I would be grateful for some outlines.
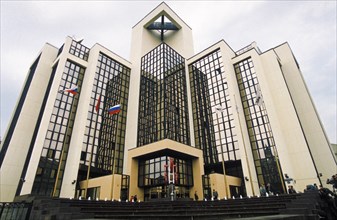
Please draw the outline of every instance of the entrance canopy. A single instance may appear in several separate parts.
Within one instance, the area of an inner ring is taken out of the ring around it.
[[[193,186],[190,191],[192,194],[196,191],[202,192],[202,175],[204,174],[202,150],[167,139],[164,140],[160,141],[129,150],[128,155],[128,167],[127,165],[128,173],[126,174],[130,175],[130,195],[137,195],[139,199],[143,199],[144,193],[144,189],[140,187],[138,183],[139,169],[139,161],[145,160],[162,156],[166,156],[188,160],[192,160],[193,178]],[[194,196],[190,195],[191,199]]]

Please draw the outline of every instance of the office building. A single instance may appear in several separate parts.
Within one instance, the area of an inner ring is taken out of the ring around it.
[[[28,194],[55,197],[74,197],[125,200],[136,194],[139,200],[193,198],[196,192],[200,199],[211,198],[213,189],[217,191],[220,198],[259,195],[259,186],[270,184],[274,193],[286,193],[287,185],[291,184],[301,191],[309,184],[317,183],[326,186],[325,180],[336,171],[336,161],[330,144],[302,76],[300,68],[288,43],[281,44],[262,53],[255,42],[237,51],[233,50],[224,40],[220,40],[199,53],[195,54],[193,48],[192,30],[166,3],[162,3],[132,27],[131,55],[128,61],[98,43],[89,48],[82,41],[67,37],[60,49],[46,43],[30,68],[7,131],[1,144],[0,162],[1,188],[1,201],[11,201],[17,196]]]

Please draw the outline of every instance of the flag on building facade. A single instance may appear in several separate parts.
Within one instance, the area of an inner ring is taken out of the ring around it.
[[[68,92],[72,94],[73,95],[77,95],[78,93],[78,88],[79,87],[75,86],[69,89],[60,90],[59,92]]]
[[[121,105],[119,104],[117,105],[116,105],[108,109],[108,113],[111,115],[114,114],[118,114],[119,113],[121,109]]]
[[[218,114],[223,112],[227,109],[226,108],[220,105],[218,105],[213,108],[215,108],[215,112]]]
[[[101,95],[100,95],[97,101],[95,108],[96,112],[98,112],[99,111],[101,99]]]
[[[262,96],[260,88],[257,88],[255,101],[255,105],[261,106],[263,101],[262,98]]]

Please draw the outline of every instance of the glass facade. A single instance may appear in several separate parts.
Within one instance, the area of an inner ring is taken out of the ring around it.
[[[165,43],[163,43],[141,58],[141,64],[140,94],[139,103],[139,115],[137,145],[138,147],[165,139],[170,139],[190,146],[190,139],[188,113],[185,65],[185,59]],[[175,196],[182,197],[189,197],[189,188],[193,186],[192,161],[178,158],[171,158],[174,165],[174,176],[170,174],[168,169],[170,157],[167,154],[156,158],[139,160],[138,186],[144,188],[144,196],[145,200],[156,198],[161,198],[168,197],[171,191],[175,189]],[[174,183],[175,187],[169,185]]]
[[[154,158],[143,160],[139,160],[138,177],[138,186],[144,188],[144,200],[163,198],[169,198],[173,188],[175,192],[175,196],[179,198],[189,198],[189,190],[193,185],[193,178],[192,163],[190,159],[183,159],[175,158],[167,156],[162,156]]]
[[[117,62],[111,58],[101,53],[99,55],[90,101],[85,132],[83,141],[80,164],[80,168],[78,174],[77,182],[87,179],[114,173],[122,174],[125,143],[125,135],[126,119],[130,74],[130,69]],[[80,92],[75,95],[62,90],[76,86],[81,90],[85,69],[71,61],[67,60],[59,87],[59,92],[57,95],[45,140],[40,160],[32,190],[32,194],[58,197],[60,193],[73,126],[76,115],[77,107],[80,96]],[[113,115],[108,114],[108,108],[121,103],[121,113]],[[84,49],[78,46],[76,42],[72,43],[78,48]],[[87,53],[89,51],[84,48]],[[80,52],[77,54],[85,54]]]
[[[69,53],[86,61],[88,61],[88,60],[90,49],[86,47],[80,43],[77,42],[73,40],[70,47]],[[59,52],[61,52],[63,48],[63,46],[62,46]]]
[[[139,187],[154,186],[160,186],[164,185],[169,184],[169,177],[173,181],[173,177],[175,185],[186,186],[193,186],[192,164],[190,160],[186,160],[175,158],[171,158],[167,156],[160,157],[147,160],[140,160],[139,165],[139,170],[138,185]],[[169,173],[170,159],[173,159],[174,167],[175,168],[170,167],[172,174],[174,169],[174,176],[168,177]]]
[[[56,98],[45,139],[41,155],[32,190],[32,194],[51,196],[59,196],[60,191],[69,148],[69,145],[72,133],[80,93],[74,95],[68,92],[63,92],[63,90],[77,86],[80,91],[85,70],[84,68],[70,61],[67,61],[64,69],[59,87],[59,91]]]
[[[286,158],[293,144],[299,146],[298,155],[311,155],[304,162],[309,165],[307,174],[298,184],[302,185],[309,181],[321,180],[320,175],[311,175],[328,169],[333,162],[328,158],[327,165],[316,160],[319,156],[315,151],[315,142],[320,143],[325,156],[330,153],[322,127],[317,127],[320,138],[316,140],[308,138],[311,125],[319,125],[319,119],[315,113],[315,108],[308,95],[298,65],[287,43],[274,47],[276,54],[262,54],[254,42],[235,53],[223,40],[193,56],[193,41],[191,28],[180,19],[164,3],[134,26],[132,35],[131,62],[125,60],[102,46],[95,44],[91,49],[70,38],[58,49],[47,44],[31,67],[0,152],[0,168],[10,174],[11,163],[7,156],[24,160],[17,167],[21,173],[5,181],[6,197],[11,197],[16,186],[16,195],[28,192],[34,195],[57,197],[61,195],[70,196],[75,187],[74,197],[100,196],[113,198],[119,193],[122,200],[130,199],[129,193],[144,193],[144,199],[169,197],[174,190],[179,197],[188,197],[191,189],[198,191],[200,197],[211,198],[213,189],[218,189],[221,196],[246,196],[246,184],[249,193],[258,194],[256,180],[259,185],[270,185],[275,193],[286,193],[285,184],[278,156],[279,150]],[[272,74],[279,74],[283,81],[279,89],[287,95],[285,99],[277,100],[259,87],[271,82],[271,78],[263,78],[266,65]],[[274,111],[276,107],[263,102],[263,95],[279,105],[285,104],[287,109],[281,112]],[[289,123],[277,123],[278,119],[284,116],[286,111],[295,119]],[[22,110],[27,106],[32,106],[36,101],[37,114]],[[121,111],[117,114],[109,114],[109,108],[121,105]],[[117,174],[108,186],[96,182],[108,180],[112,175]],[[132,109],[128,131],[126,127],[129,104]],[[300,134],[299,138],[290,137],[285,128]],[[288,163],[295,161],[297,157],[293,155],[291,159],[283,161],[291,171],[292,167]],[[130,91],[131,68],[136,87]],[[65,90],[76,86],[79,90],[76,95]],[[15,155],[13,149],[23,148],[25,154]],[[288,84],[289,79],[303,86],[294,90],[294,84]],[[301,108],[310,109],[310,115],[301,115]],[[298,67],[294,70],[282,68],[281,64]],[[136,97],[135,103],[128,103],[129,95]],[[23,132],[27,143],[21,145],[20,139]],[[48,83],[45,87],[33,86],[40,82]],[[292,178],[299,180],[301,176],[291,172]],[[174,165],[172,177],[169,171],[172,160]],[[300,75],[294,78],[289,75],[293,71]],[[236,100],[244,110],[239,113]],[[29,132],[26,123],[30,123],[32,128]],[[113,192],[117,185],[120,192]],[[34,97],[40,89],[40,97]],[[302,107],[302,99],[307,100]],[[258,66],[256,60],[264,65]],[[290,60],[286,64],[281,60]],[[157,9],[162,10],[155,15]],[[123,161],[128,158],[133,161]]]
[[[196,147],[203,150],[205,165],[205,174],[213,172],[223,173],[225,168],[226,174],[242,178],[243,176],[237,136],[233,119],[233,109],[229,95],[226,74],[223,67],[221,51],[217,49],[189,65],[189,70],[191,85],[191,91],[195,137]]]
[[[129,175],[122,175],[121,186],[121,195],[120,197],[122,201],[126,201],[128,198],[129,193],[130,177]]]
[[[126,67],[104,54],[100,52],[98,59],[94,81],[91,94],[89,112],[88,111],[86,126],[83,143],[80,163],[79,180],[81,180],[112,174],[110,173],[122,174],[123,168],[123,162],[125,147],[125,139],[126,119],[128,98],[130,75],[130,69]],[[117,114],[109,114],[107,109],[118,104],[121,104],[121,111]]]
[[[140,94],[139,103],[139,113],[137,146],[149,144],[167,138],[185,144],[190,145],[190,139],[188,113],[185,68],[185,59],[165,43],[163,43],[141,58],[141,64]]]
[[[275,192],[284,193],[284,187],[281,170],[279,165],[279,161],[277,156],[277,152],[267,112],[263,101],[263,97],[261,93],[257,76],[252,59],[248,58],[234,65],[236,75],[239,88],[248,131],[249,135],[251,148],[253,155],[256,170],[258,179],[260,185],[265,185],[270,183]]]
[[[203,191],[203,196],[207,199],[211,199],[212,195],[211,187],[211,183],[210,180],[209,175],[202,175],[202,179]]]

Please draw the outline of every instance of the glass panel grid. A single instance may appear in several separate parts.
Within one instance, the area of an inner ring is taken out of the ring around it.
[[[141,65],[141,74],[140,89],[139,108],[138,135],[137,147],[144,145],[167,138],[186,144],[190,144],[189,125],[188,119],[187,96],[185,68],[185,59],[163,42],[158,47],[151,51],[142,58]]]
[[[277,156],[277,152],[267,112],[264,103],[260,104],[257,104],[257,98],[263,99],[263,95],[261,94],[257,76],[252,59],[249,58],[234,65],[239,88],[248,131],[254,160],[259,182],[262,186],[270,183],[276,192],[284,192],[283,184],[281,178],[281,172]]]
[[[126,116],[127,110],[130,74],[130,69],[126,67],[104,54],[100,52],[94,80],[94,84],[92,88],[91,98],[82,148],[82,157],[80,162],[87,170],[90,165],[90,170],[89,177],[94,177],[106,175],[113,173],[123,174],[123,163],[125,144]],[[107,109],[118,104],[121,104],[121,110],[118,114],[110,115]],[[83,174],[78,178],[82,179],[86,179],[87,173]]]
[[[77,42],[73,40],[70,47],[69,53],[86,61],[88,61],[88,60],[90,49],[86,47],[80,43]]]
[[[224,71],[220,49],[218,49],[206,55],[202,58],[189,65],[189,69],[191,85],[192,101],[196,147],[203,150],[204,156],[204,160],[206,164],[213,165],[223,161],[235,161],[241,159],[237,142],[237,135],[234,128],[232,108],[228,91],[228,86],[226,76]],[[231,171],[234,176],[240,176],[237,172]],[[226,174],[230,171],[226,167]],[[222,110],[215,110],[219,108]]]
[[[170,165],[170,157],[166,156],[154,158],[153,159],[141,160],[139,162],[138,185],[140,187],[165,186],[169,184],[168,179],[169,172],[168,170]],[[171,158],[173,160],[174,168],[174,176],[170,177],[174,179],[176,186],[186,186],[188,187],[193,186],[193,182],[192,163],[190,160],[186,160],[175,158]]]
[[[51,196],[59,196],[69,147],[70,139],[76,114],[77,107],[80,94],[75,95],[65,92],[59,92],[57,95],[46,135],[38,168],[33,185],[32,194]],[[59,87],[60,91],[77,85],[80,91],[82,83],[84,75],[85,69],[70,61],[67,61],[62,76]]]

